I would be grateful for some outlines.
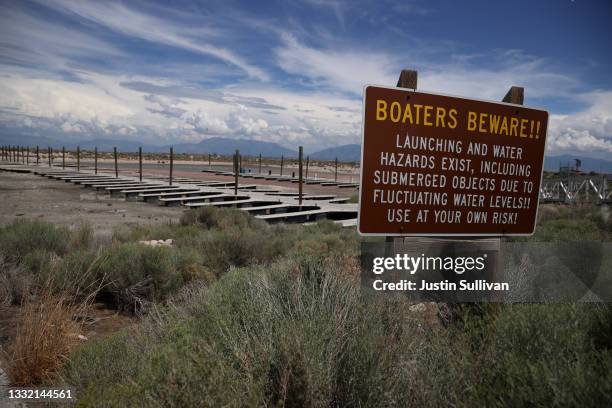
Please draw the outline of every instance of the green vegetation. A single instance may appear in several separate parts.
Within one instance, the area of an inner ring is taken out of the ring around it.
[[[541,205],[539,209],[537,230],[535,234],[529,240],[538,241],[592,241],[609,242],[612,238],[612,214],[608,206],[589,206],[591,205],[580,206]]]
[[[74,348],[55,383],[76,387],[80,406],[430,406],[608,406],[612,403],[612,306],[599,304],[457,306],[457,322],[445,327],[411,310],[412,303],[401,299],[370,298],[360,287],[357,234],[326,221],[312,226],[267,225],[241,212],[208,208],[186,213],[178,224],[116,230],[111,243],[101,243],[83,226],[74,231],[34,222],[19,222],[0,229],[0,254],[6,267],[1,269],[0,278],[15,285],[11,292],[18,293],[16,275],[29,284],[23,298],[51,280],[54,290],[83,298],[92,287],[102,287],[97,295],[115,308],[134,313],[146,313],[138,325],[108,337],[90,340]],[[532,240],[567,241],[585,239],[610,240],[611,224],[603,208],[566,209],[541,207],[539,228]],[[172,247],[151,247],[138,242],[142,240],[173,238]]]
[[[74,297],[82,298],[99,288],[99,296],[118,309],[139,313],[153,303],[161,302],[190,281],[200,281],[209,283],[221,276],[230,268],[267,263],[291,252],[324,252],[335,245],[338,252],[347,252],[354,255],[357,248],[356,235],[347,231],[343,232],[331,223],[324,223],[308,228],[281,225],[271,226],[242,212],[225,209],[204,208],[199,211],[187,212],[178,224],[117,229],[111,243],[96,243],[91,227],[87,223],[72,230],[37,221],[18,221],[0,229],[0,260],[4,266],[0,276],[0,282],[5,283],[4,303],[20,304],[25,297],[43,287],[50,288],[58,294],[68,292]],[[143,245],[140,241],[173,238],[172,247]]]

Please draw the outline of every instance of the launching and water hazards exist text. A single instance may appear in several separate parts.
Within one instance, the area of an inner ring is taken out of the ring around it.
[[[370,235],[520,235],[532,233],[534,228],[544,153],[548,115],[546,111],[509,104],[474,100],[417,92],[405,89],[368,86],[365,91],[359,223],[359,233]]]

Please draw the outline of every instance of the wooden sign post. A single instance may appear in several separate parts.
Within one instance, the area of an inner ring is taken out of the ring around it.
[[[169,185],[172,186],[173,170],[173,147],[170,147],[170,157],[169,176]]]
[[[142,182],[142,147],[139,147],[139,181]]]
[[[113,148],[114,154],[114,163],[115,173],[115,177],[118,178],[118,159],[117,148],[115,147]]]
[[[338,180],[338,159],[336,156],[335,161],[335,169],[334,178],[334,182],[337,182]]]
[[[302,205],[303,193],[303,182],[302,173],[303,167],[302,169],[303,157],[303,146],[299,146],[298,160],[299,162],[298,166],[299,176],[299,205]]]
[[[236,149],[234,157],[234,195],[237,196],[238,194],[239,172],[239,151],[240,150]]]

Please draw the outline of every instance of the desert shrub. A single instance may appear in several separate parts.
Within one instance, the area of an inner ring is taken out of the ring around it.
[[[15,386],[32,386],[50,382],[61,368],[72,346],[79,341],[78,337],[80,329],[80,325],[72,319],[73,314],[80,309],[80,305],[74,305],[70,300],[63,296],[56,296],[44,290],[36,299],[26,302],[20,310],[18,315],[16,335],[8,345],[3,357],[4,362],[11,384]]]
[[[602,205],[597,208],[591,213],[592,220],[596,223],[600,230],[604,231],[608,234],[608,238],[610,238],[612,231],[612,213],[608,205]]]
[[[75,250],[92,248],[94,239],[94,233],[93,228],[91,224],[87,222],[81,222],[72,230],[70,234],[69,245],[70,249],[75,249]]]
[[[213,231],[199,235],[194,243],[202,255],[204,264],[219,276],[232,266],[243,266],[271,261],[286,251],[288,244],[282,237],[268,232],[256,231],[248,229],[241,230],[233,229],[219,231]]]
[[[198,221],[197,219],[198,217],[198,210],[196,209],[189,209],[182,214],[180,220],[180,224],[183,226],[189,226],[196,225]]]
[[[121,244],[115,243],[101,251],[102,262],[96,267],[96,275],[99,280],[104,282],[104,287],[101,293],[110,295],[113,302],[121,309],[131,311],[139,311],[147,307],[153,301],[160,301],[169,293],[179,288],[183,283],[183,277],[173,264],[172,249],[167,247],[154,247],[136,243],[127,243]]]
[[[229,228],[236,229],[266,229],[268,226],[264,221],[258,220],[247,213],[243,211],[227,208],[201,207],[194,210],[184,213],[181,219],[181,224],[186,225],[197,225],[203,228],[210,229],[225,229]]]
[[[36,276],[31,272],[30,268],[36,269],[40,266],[45,265],[43,261],[38,259],[45,259],[44,254],[49,254],[45,251],[33,251],[25,256],[26,260],[32,257],[37,259],[32,261],[33,265],[9,262],[0,254],[0,305],[20,305],[29,296],[36,287],[38,280]]]
[[[572,218],[574,219],[559,219],[551,220],[538,226],[537,230],[532,239],[544,241],[568,241],[585,240],[596,241],[601,240],[601,235],[600,230],[594,222],[588,219]]]
[[[572,206],[566,205],[540,205],[538,212],[538,221],[536,231],[531,240],[542,241],[573,241],[580,240],[609,241],[612,236],[612,220],[610,216],[610,212],[608,206],[597,206],[584,204]]]
[[[193,281],[203,281],[209,283],[215,278],[209,266],[204,265],[204,257],[201,252],[194,248],[190,247],[178,247],[172,249],[172,262],[175,266],[176,270],[181,274],[183,282],[185,283]]]
[[[526,305],[462,308],[460,323],[444,328],[423,327],[410,318],[409,304],[400,299],[373,299],[360,292],[356,257],[359,241],[354,231],[342,229],[329,221],[306,226],[260,224],[244,214],[229,210],[204,209],[190,212],[178,226],[146,227],[101,251],[110,259],[99,271],[109,278],[109,295],[123,300],[136,284],[136,294],[147,301],[172,300],[162,309],[156,308],[132,331],[89,342],[73,352],[63,373],[66,383],[77,387],[81,404],[95,406],[510,406],[610,405],[612,362],[612,311],[603,305]],[[591,209],[580,219],[573,219],[562,206],[558,214],[541,223],[537,238],[564,241],[601,236],[601,229]],[[129,241],[140,239],[174,238],[174,248],[152,248]]]
[[[20,265],[28,272],[25,272],[35,276],[39,275],[48,269],[50,264],[54,260],[60,258],[55,254],[45,249],[37,248],[25,254],[20,263]]]
[[[23,260],[25,256],[34,251],[40,250],[44,250],[58,255],[62,255],[66,253],[70,239],[70,232],[68,228],[55,226],[45,222],[34,220],[18,220],[0,229],[0,252],[7,262],[19,262]]]
[[[212,272],[205,266],[204,258],[200,252],[193,248],[168,247],[162,246],[155,247],[138,243],[115,243],[101,250],[93,256],[76,255],[73,264],[68,256],[59,265],[65,268],[66,275],[75,274],[84,277],[79,280],[81,287],[90,287],[84,283],[101,287],[100,296],[111,305],[125,311],[140,313],[147,310],[152,303],[163,301],[185,284],[194,280],[212,281],[213,277]],[[58,275],[58,268],[53,273]]]
[[[422,379],[420,386],[413,389],[414,402],[435,406],[439,405],[468,406],[609,406],[612,388],[611,381],[612,354],[608,349],[597,345],[589,334],[603,323],[606,328],[611,323],[609,312],[600,306],[557,304],[552,305],[515,305],[501,308],[494,315],[482,316],[465,316],[463,328],[454,327],[443,336],[436,336],[421,345],[421,349],[417,355],[418,377]],[[604,336],[605,343],[609,337]]]
[[[407,303],[400,300],[391,302],[363,298],[355,280],[340,278],[339,270],[346,260],[329,258],[324,261],[298,262],[285,259],[265,268],[233,269],[211,287],[197,287],[183,295],[180,304],[163,312],[161,317],[149,318],[133,333],[89,343],[73,354],[66,371],[67,383],[78,387],[82,400],[92,405],[119,406],[128,402],[137,406],[200,405],[281,406],[605,406],[610,404],[612,358],[609,333],[612,317],[608,305],[518,305],[500,308],[493,314],[482,312],[464,314],[462,325],[443,329],[421,329],[408,318]]]
[[[537,221],[540,223],[559,218],[561,213],[560,206],[552,204],[540,204],[538,210],[538,217]]]
[[[401,353],[407,346],[397,334],[402,315],[394,317],[390,307],[370,307],[362,302],[357,279],[344,279],[340,270],[346,269],[347,259],[332,257],[325,260],[297,261],[285,259],[266,267],[233,269],[211,287],[193,290],[182,296],[182,304],[168,310],[158,319],[149,319],[134,333],[122,338],[122,344],[116,348],[109,345],[118,341],[113,339],[87,344],[75,353],[65,372],[68,383],[78,386],[82,400],[95,405],[119,406],[127,400],[141,406],[181,405],[186,406],[210,405],[251,406],[375,406],[399,404],[406,398],[408,376],[403,375]],[[103,351],[109,363],[101,365]],[[109,394],[117,399],[97,398]],[[404,325],[407,334],[412,331]]]
[[[601,350],[612,349],[612,305],[609,303],[604,303],[602,304],[595,304],[582,306],[584,313],[582,322],[587,328],[586,336],[591,342],[594,347]]]
[[[352,230],[343,229],[332,221],[324,220],[311,225],[305,226],[291,226],[296,228],[292,233],[293,238],[288,240],[292,243],[287,251],[287,256],[296,259],[306,259],[326,257],[330,254],[337,254],[349,257],[358,255],[359,241],[356,232]]]
[[[74,300],[82,301],[93,292],[97,292],[101,288],[104,283],[97,271],[97,267],[104,261],[98,251],[89,249],[76,249],[61,257],[57,257],[53,258],[42,267],[38,272],[37,281],[42,283],[55,294],[62,294]]]
[[[26,271],[19,265],[8,263],[4,263],[0,258],[0,306],[17,305],[21,304],[28,297],[35,285],[34,277]]]

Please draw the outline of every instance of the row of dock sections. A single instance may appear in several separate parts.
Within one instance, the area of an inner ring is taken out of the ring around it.
[[[309,223],[322,219],[327,219],[346,227],[355,226],[357,221],[357,205],[349,202],[350,198],[337,196],[333,194],[302,194],[300,204],[299,193],[273,184],[262,185],[255,184],[257,179],[272,180],[281,183],[299,183],[298,179],[292,177],[254,174],[240,174],[240,178],[249,180],[254,183],[240,182],[237,187],[235,181],[208,181],[185,177],[174,177],[170,184],[167,177],[149,174],[145,176],[118,175],[91,171],[11,163],[2,163],[0,170],[35,174],[44,177],[83,186],[111,196],[115,198],[167,206],[183,206],[189,208],[195,208],[207,206],[238,208],[268,222]],[[316,184],[341,188],[357,188],[358,184],[318,179],[304,179],[303,184]],[[210,170],[203,170],[217,175],[236,176],[235,173]]]

